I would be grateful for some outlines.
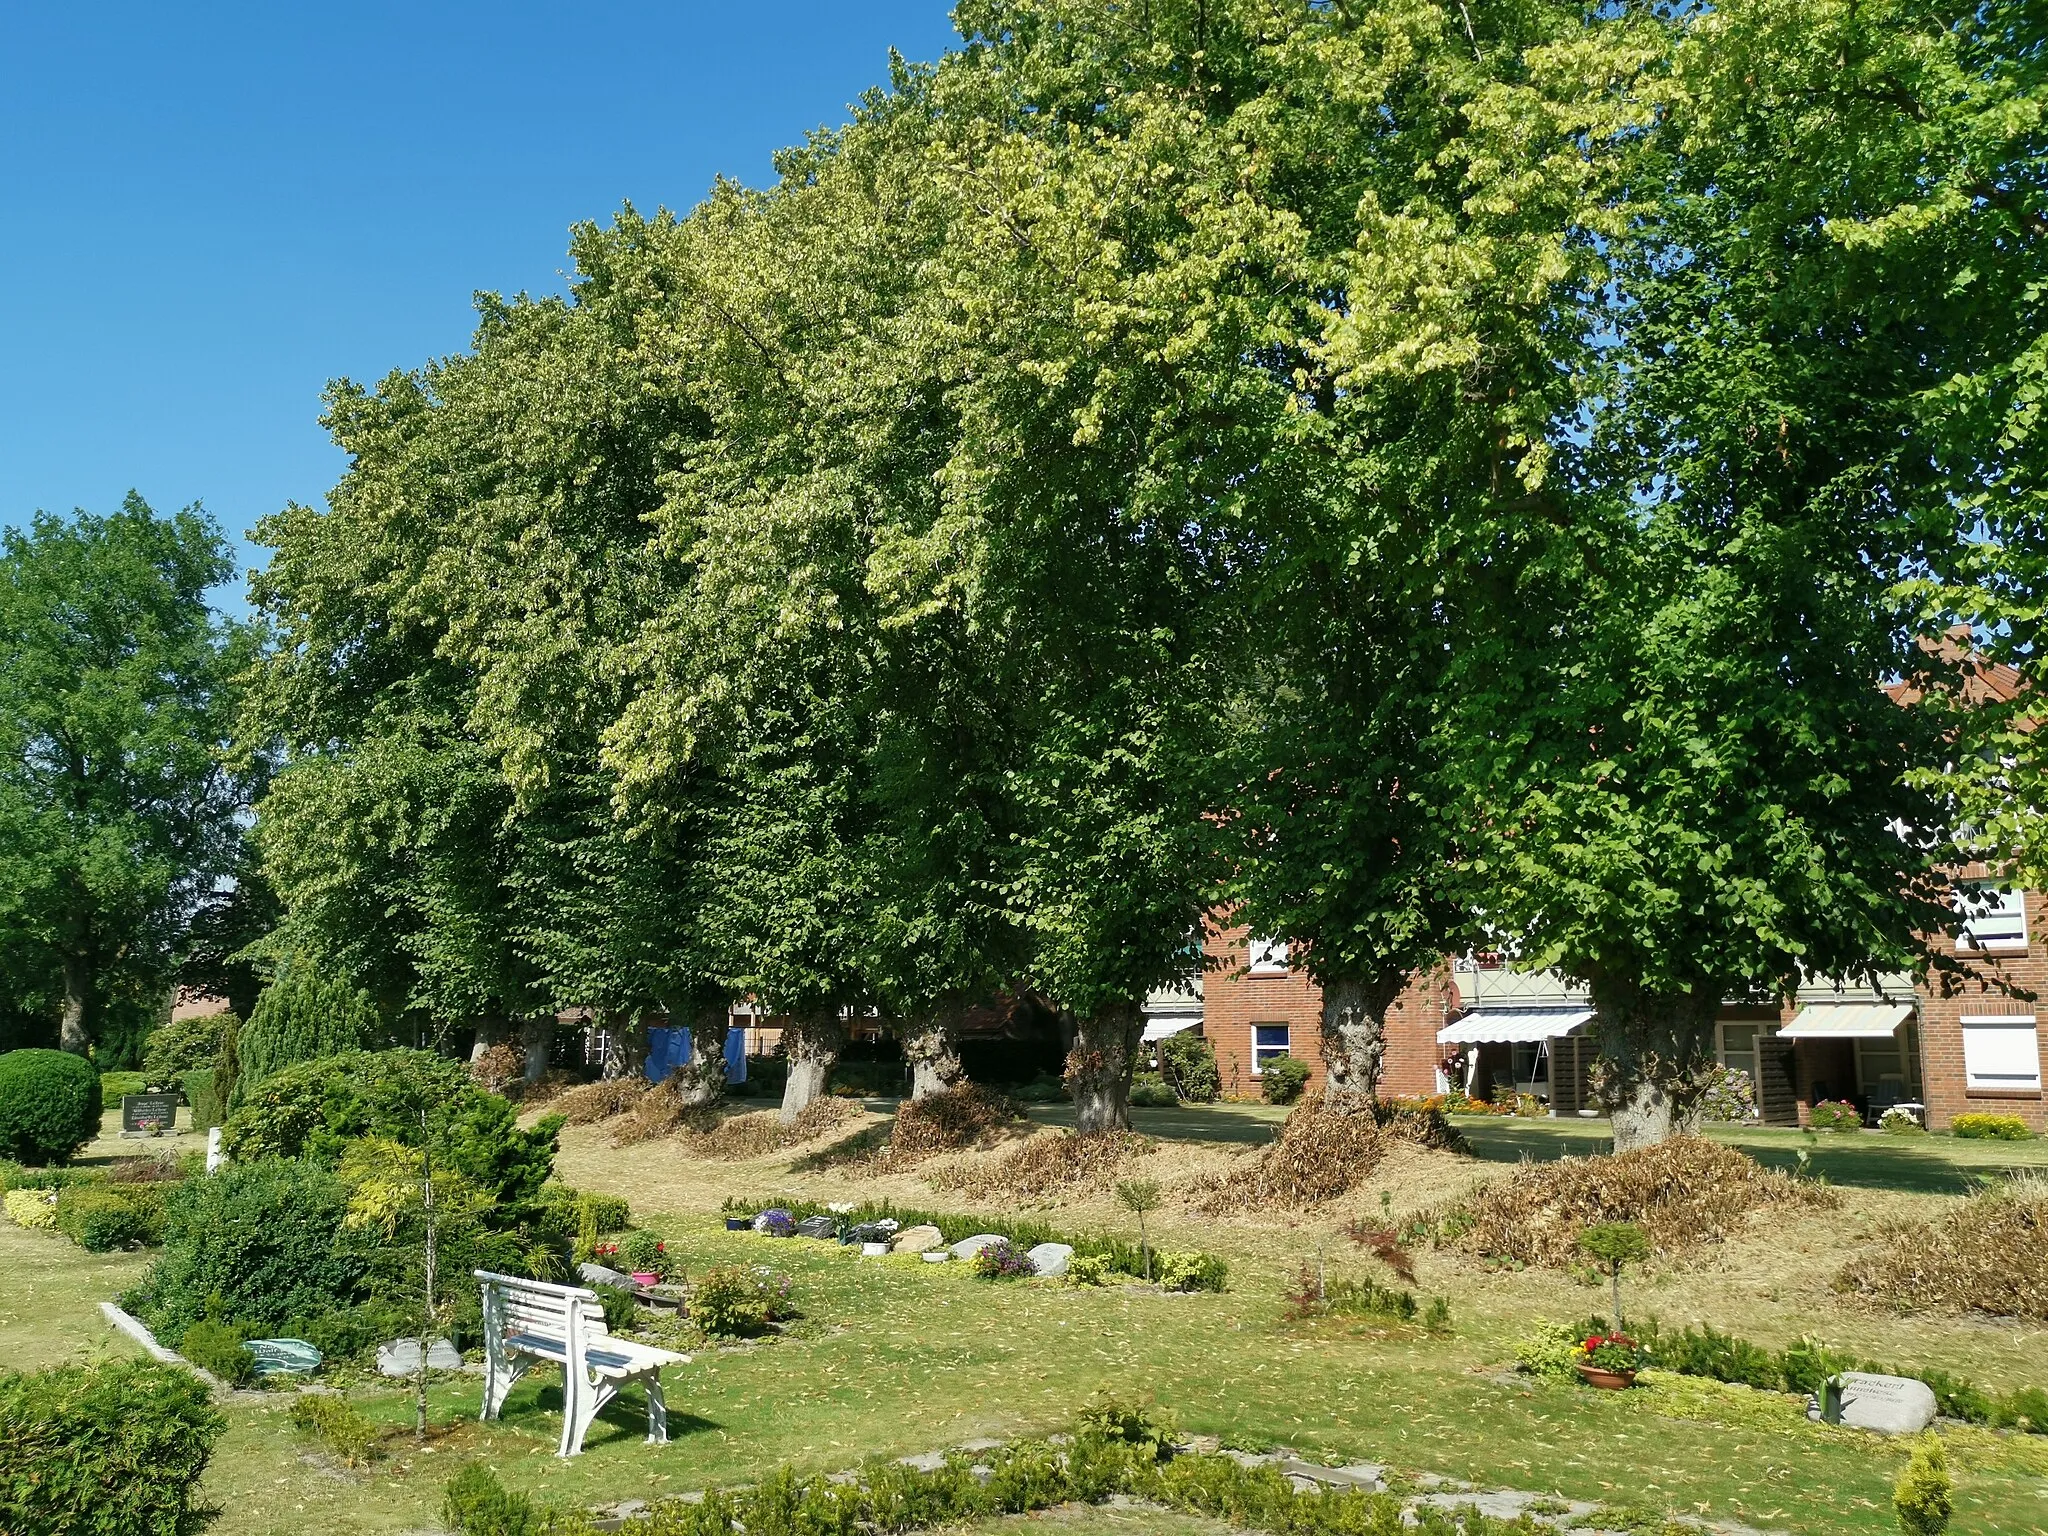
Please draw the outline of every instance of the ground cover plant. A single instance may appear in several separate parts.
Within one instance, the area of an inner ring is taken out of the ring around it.
[[[1975,1312],[2040,1321],[2048,1320],[2048,1175],[2022,1174],[1971,1196],[1935,1220],[1894,1225],[1875,1251],[1857,1256],[1845,1266],[1839,1278],[1844,1287],[1876,1303],[1905,1311]]]
[[[1703,1138],[1688,1136],[1613,1156],[1565,1158],[1526,1166],[1439,1218],[1436,1231],[1447,1241],[1488,1258],[1565,1268],[1579,1260],[1581,1236],[1590,1228],[1615,1221],[1637,1224],[1657,1252],[1676,1255],[1729,1236],[1753,1213],[1766,1208],[1815,1209],[1831,1207],[1838,1197],[1826,1188],[1767,1169],[1745,1155]]]
[[[2035,1138],[2023,1119],[2016,1115],[1981,1113],[1967,1113],[1953,1117],[1950,1128],[1952,1134],[1965,1139],[2016,1141],[2025,1142]]]

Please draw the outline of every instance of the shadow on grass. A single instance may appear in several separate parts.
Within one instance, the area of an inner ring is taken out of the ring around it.
[[[1173,1108],[1132,1108],[1131,1127],[1137,1133],[1165,1140],[1187,1140],[1260,1146],[1274,1139],[1287,1112],[1284,1107],[1225,1104],[1207,1105],[1183,1104]],[[1026,1112],[1031,1121],[1042,1126],[1071,1129],[1075,1118],[1071,1104],[1027,1105]]]
[[[499,1427],[548,1441],[560,1440],[563,1390],[558,1380],[534,1384],[530,1380],[515,1388],[500,1414]],[[601,1410],[583,1442],[587,1451],[644,1442],[646,1431],[646,1403],[642,1387],[631,1384]],[[667,1419],[670,1442],[726,1427],[719,1422],[675,1407],[673,1390]]]

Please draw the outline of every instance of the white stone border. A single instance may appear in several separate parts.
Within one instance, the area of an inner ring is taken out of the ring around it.
[[[156,1361],[190,1370],[208,1385],[209,1389],[217,1395],[226,1395],[231,1390],[214,1375],[160,1344],[148,1327],[114,1302],[104,1301],[99,1304],[101,1312],[108,1322],[135,1341]]]

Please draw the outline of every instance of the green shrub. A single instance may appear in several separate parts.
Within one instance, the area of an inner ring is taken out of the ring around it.
[[[1176,1251],[1160,1251],[1155,1256],[1154,1272],[1161,1287],[1167,1291],[1186,1292],[1221,1292],[1227,1288],[1227,1264],[1219,1257],[1207,1253]]]
[[[2032,1140],[2032,1134],[2023,1119],[2016,1115],[1983,1113],[1967,1113],[1953,1117],[1950,1129],[1959,1138],[2023,1141]]]
[[[1948,1529],[1953,1507],[1953,1486],[1940,1439],[1929,1433],[1917,1443],[1895,1486],[1894,1505],[1902,1529],[1909,1536],[1940,1536]]]
[[[1172,1107],[1178,1104],[1178,1096],[1162,1075],[1154,1073],[1141,1073],[1134,1076],[1130,1089],[1129,1102],[1133,1107]]]
[[[2004,1426],[2048,1436],[2048,1389],[2028,1386],[2013,1393],[1997,1406],[1996,1413],[1997,1421]]]
[[[114,1104],[124,1095],[145,1093],[151,1085],[144,1073],[132,1071],[108,1071],[100,1073],[100,1083],[103,1106]]]
[[[230,1386],[247,1386],[256,1380],[256,1359],[245,1343],[247,1335],[237,1326],[203,1318],[185,1329],[178,1351],[196,1366],[208,1371]]]
[[[1309,1065],[1295,1058],[1285,1054],[1268,1057],[1261,1066],[1261,1093],[1266,1102],[1276,1104],[1290,1104],[1299,1099],[1311,1075]]]
[[[346,1465],[353,1467],[365,1466],[384,1457],[379,1428],[337,1393],[304,1392],[297,1395],[288,1412],[289,1421],[299,1433],[323,1445]]]
[[[1197,1103],[1214,1103],[1221,1095],[1221,1077],[1211,1042],[1190,1030],[1167,1036],[1158,1043],[1161,1075],[1171,1085],[1180,1100]]]
[[[618,1334],[631,1328],[636,1320],[638,1303],[634,1292],[627,1288],[604,1283],[593,1287],[602,1310],[607,1332]]]
[[[30,1168],[11,1161],[0,1160],[0,1189],[54,1191],[78,1184],[97,1182],[104,1176],[96,1169],[64,1166]]]
[[[706,1271],[690,1289],[689,1317],[708,1335],[744,1337],[762,1333],[773,1323],[794,1315],[791,1281],[766,1267],[720,1266]]]
[[[465,1467],[447,1484],[443,1504],[443,1521],[461,1536],[543,1536],[557,1528],[533,1499],[504,1488],[488,1466],[478,1463]]]
[[[646,1229],[636,1229],[627,1233],[619,1245],[619,1257],[629,1273],[651,1273],[666,1279],[669,1266],[665,1243],[656,1233]]]
[[[54,1230],[57,1224],[56,1199],[57,1192],[27,1188],[7,1189],[4,1198],[4,1208],[9,1218],[22,1227],[37,1230]]]
[[[150,1033],[145,1047],[141,1077],[151,1088],[165,1090],[179,1086],[184,1075],[195,1070],[212,1070],[220,1051],[224,1034],[237,1028],[238,1022],[230,1011],[217,1014],[171,1021]]]
[[[561,1118],[546,1117],[530,1130],[519,1128],[517,1105],[472,1083],[464,1064],[420,1050],[349,1052],[284,1067],[253,1089],[227,1119],[222,1142],[231,1159],[245,1163],[267,1158],[306,1158],[332,1168],[350,1142],[374,1135],[416,1148],[423,1138],[418,1106],[427,1103],[436,1163],[460,1174],[497,1201],[517,1206],[537,1206],[551,1171]]]
[[[1066,1272],[1066,1278],[1071,1284],[1097,1286],[1106,1285],[1116,1272],[1106,1256],[1077,1253],[1070,1258]]]
[[[0,1053],[0,1156],[24,1163],[60,1164],[69,1162],[99,1132],[103,1103],[99,1075],[85,1058],[60,1051],[31,1049]]]
[[[163,1252],[137,1291],[134,1309],[160,1333],[174,1339],[206,1313],[210,1300],[223,1317],[248,1326],[256,1336],[276,1336],[290,1320],[315,1317],[357,1300],[376,1247],[374,1234],[345,1227],[346,1195],[340,1181],[330,1172],[301,1161],[270,1160],[246,1164],[231,1163],[214,1175],[180,1184],[166,1199]]]
[[[1785,1371],[1783,1357],[1767,1349],[1703,1326],[1668,1336],[1648,1329],[1644,1341],[1654,1365],[1668,1370],[1773,1391],[1785,1390]],[[1827,1366],[1819,1371],[1819,1380],[1836,1372],[1842,1366],[1813,1354],[1807,1369]],[[1810,1355],[1816,1346],[1806,1346]]]
[[[539,1198],[543,1209],[558,1218],[561,1229],[572,1235],[584,1226],[586,1218],[593,1235],[605,1235],[625,1232],[632,1226],[629,1202],[623,1197],[583,1191],[558,1183],[548,1183],[540,1191]]]
[[[1529,1332],[1515,1344],[1517,1368],[1527,1373],[1553,1380],[1577,1380],[1577,1348],[1587,1335],[1585,1330],[1546,1319],[1534,1319]]]
[[[1178,1438],[1178,1425],[1175,1415],[1148,1403],[1122,1399],[1105,1389],[1096,1393],[1083,1407],[1077,1417],[1078,1433],[1138,1447],[1154,1461],[1166,1460]]]
[[[331,1307],[314,1315],[290,1319],[277,1330],[278,1336],[304,1339],[320,1351],[326,1362],[366,1361],[377,1346],[403,1336],[417,1327],[417,1310],[389,1299],[372,1297],[351,1305]]]
[[[177,1536],[196,1527],[190,1500],[227,1421],[210,1403],[207,1387],[189,1372],[145,1361],[125,1360],[0,1377],[0,1530],[12,1536]]]
[[[193,1131],[203,1133],[223,1123],[225,1107],[217,1087],[217,1074],[212,1067],[186,1071],[179,1080],[179,1086],[190,1108],[190,1126]]]
[[[1851,1132],[1861,1129],[1862,1117],[1853,1104],[1843,1101],[1822,1101],[1812,1105],[1809,1111],[1809,1127],[1817,1131]]]
[[[231,1090],[231,1106],[245,1104],[268,1079],[289,1066],[358,1050],[376,1042],[382,1033],[381,1022],[370,999],[337,973],[319,974],[313,965],[299,959],[287,965],[261,993],[246,1025],[235,1032],[236,1079]]]
[[[120,1185],[101,1183],[68,1187],[61,1192],[55,1208],[55,1226],[81,1248],[97,1253],[160,1241],[165,1200],[163,1186],[151,1184]]]

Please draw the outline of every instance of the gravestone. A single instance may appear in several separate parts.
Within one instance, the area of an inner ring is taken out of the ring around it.
[[[586,1285],[607,1285],[621,1287],[631,1287],[630,1277],[626,1274],[591,1261],[585,1261],[579,1265],[578,1273],[581,1281]]]
[[[376,1357],[377,1370],[386,1377],[400,1378],[412,1376],[418,1371],[420,1362],[419,1341],[415,1338],[407,1338],[380,1345]],[[461,1357],[449,1340],[444,1338],[432,1340],[427,1349],[426,1362],[430,1370],[459,1370],[462,1364]]]
[[[920,1225],[903,1230],[894,1240],[893,1251],[900,1253],[921,1253],[938,1246],[943,1242],[942,1234],[936,1226]]]
[[[797,1224],[796,1229],[798,1235],[810,1238],[830,1238],[836,1235],[838,1219],[830,1215],[820,1214],[805,1219]]]
[[[1005,1240],[998,1234],[976,1234],[951,1245],[950,1251],[957,1259],[970,1260],[976,1257],[983,1248]]]
[[[141,1094],[124,1094],[121,1099],[122,1131],[129,1134],[142,1132],[145,1122],[153,1122],[166,1134],[174,1129],[177,1104],[177,1095],[170,1093],[145,1093]]]
[[[1927,1428],[1937,1415],[1937,1403],[1933,1392],[1924,1382],[1909,1378],[1853,1372],[1841,1374],[1841,1424],[1892,1434],[1916,1433]]]
[[[1046,1242],[1031,1248],[1028,1255],[1035,1267],[1036,1273],[1043,1276],[1063,1276],[1067,1271],[1075,1250],[1070,1245],[1054,1242]]]

